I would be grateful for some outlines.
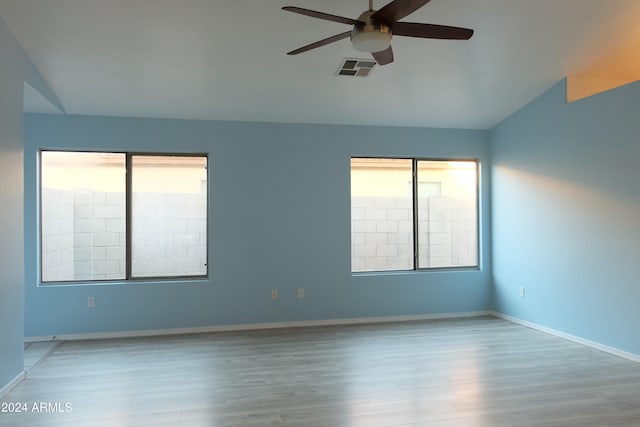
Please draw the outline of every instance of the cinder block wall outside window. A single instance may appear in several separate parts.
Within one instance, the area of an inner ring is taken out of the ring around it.
[[[412,202],[405,197],[396,198],[352,197],[352,271],[387,270],[409,270],[413,268],[412,215]],[[420,263],[423,267],[436,267],[456,265],[474,265],[476,261],[475,201],[471,200],[459,200],[444,196],[431,196],[422,200],[418,226],[421,243],[419,247]]]
[[[42,197],[48,207],[42,220],[47,223],[48,234],[42,236],[43,260],[43,278],[47,281],[70,280],[94,280],[123,279],[125,275],[125,258],[126,254],[124,197],[120,193],[82,191],[71,191],[43,188]],[[198,272],[206,261],[206,206],[202,195],[193,194],[140,193],[135,196],[145,203],[144,211],[139,215],[133,238],[137,242],[136,255],[132,260],[134,272],[141,276],[188,275],[189,271]],[[157,245],[159,241],[169,241],[170,245]]]

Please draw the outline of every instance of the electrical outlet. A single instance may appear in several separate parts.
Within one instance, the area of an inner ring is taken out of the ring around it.
[[[519,290],[519,296],[522,298],[526,297],[525,296],[525,289],[524,287],[520,287]]]
[[[95,297],[91,296],[90,295],[87,299],[87,307],[90,308],[94,308],[95,306]]]
[[[298,300],[299,299],[303,299],[304,297],[304,288],[298,288],[297,293]]]
[[[272,301],[273,300],[277,300],[278,298],[278,290],[276,289],[272,289],[271,294]]]

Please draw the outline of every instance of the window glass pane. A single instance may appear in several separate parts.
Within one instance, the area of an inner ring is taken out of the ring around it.
[[[351,166],[352,272],[373,271],[406,270],[413,269],[413,230],[412,159],[374,159],[352,158]]]
[[[478,266],[477,250],[477,163],[473,161],[417,161],[418,196],[418,268]]]
[[[132,277],[157,277],[202,276],[207,274],[207,158],[200,156],[175,156],[133,155],[132,163]]]
[[[124,154],[42,151],[41,156],[41,243],[42,281],[100,280],[125,278],[125,158]]]

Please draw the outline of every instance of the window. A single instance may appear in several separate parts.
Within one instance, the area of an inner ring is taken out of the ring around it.
[[[413,270],[418,269],[478,267],[478,165],[476,161],[455,161],[383,158],[351,158],[352,272]]]
[[[41,282],[56,282],[135,279],[148,278],[203,277],[207,275],[207,157],[203,155],[176,155],[42,151],[40,162],[40,186]]]

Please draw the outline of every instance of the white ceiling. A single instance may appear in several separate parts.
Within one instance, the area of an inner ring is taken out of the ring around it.
[[[393,42],[395,63],[375,69],[368,78],[347,78],[334,75],[343,57],[367,58],[367,54],[354,51],[348,39],[296,56],[286,56],[286,52],[335,34],[349,30],[349,26],[281,11],[282,6],[293,5],[354,18],[368,7],[365,0],[0,0],[0,13],[69,114],[105,115],[224,120],[467,128],[489,129],[570,73],[578,71],[624,43],[640,45],[640,0],[434,0],[404,20],[474,28],[476,32],[470,41],[447,41],[394,37]],[[374,1],[377,10],[389,1]]]

